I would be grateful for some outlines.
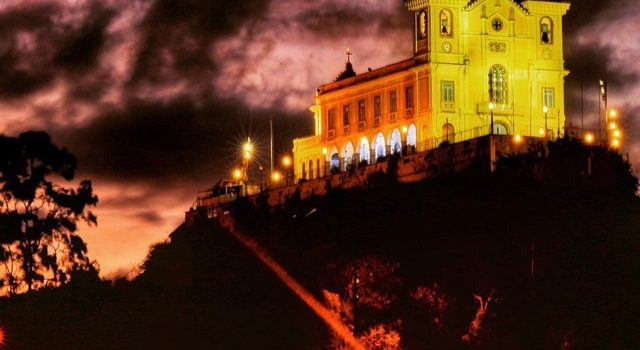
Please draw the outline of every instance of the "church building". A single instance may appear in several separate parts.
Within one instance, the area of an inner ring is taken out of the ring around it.
[[[359,164],[370,164],[393,153],[406,153],[425,151],[446,142],[452,143],[491,134],[515,135],[552,138],[563,134],[565,125],[564,94],[564,77],[569,73],[564,69],[562,19],[570,6],[567,2],[546,1],[481,0],[405,0],[406,9],[414,13],[414,57],[357,75],[353,69],[347,52],[346,68],[335,81],[318,87],[312,108],[315,127],[315,135],[293,140],[294,171],[298,179],[312,179]]]

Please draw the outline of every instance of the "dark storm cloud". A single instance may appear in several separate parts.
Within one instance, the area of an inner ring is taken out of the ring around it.
[[[221,36],[231,34],[245,21],[259,18],[266,10],[269,0],[226,1],[214,0],[156,0],[150,9],[142,25],[143,41],[139,50],[131,82],[134,87],[139,81],[152,82],[163,82],[169,79],[174,79],[176,74],[185,75],[191,78],[196,78],[199,73],[203,72],[210,74],[216,66],[209,58],[209,52],[212,41]]]
[[[63,40],[53,60],[54,64],[71,70],[88,69],[95,66],[100,53],[106,39],[106,28],[113,18],[115,14],[113,10],[105,9],[96,2],[91,7],[89,11],[90,14],[79,29],[70,31]]]
[[[57,7],[52,4],[39,4],[9,11],[0,14],[0,96],[9,97],[20,96],[34,91],[50,82],[54,75],[50,65],[46,62],[46,58],[54,47],[45,39],[51,36],[49,29],[51,25],[50,14],[57,12]],[[20,32],[24,33],[22,43],[16,34]]]
[[[105,39],[105,30],[114,13],[95,3],[90,7],[88,16],[79,23],[60,23],[57,19],[63,16],[63,7],[54,1],[14,8],[0,14],[0,92],[0,96],[17,97],[29,94],[44,88],[54,79],[66,73],[94,68]]]
[[[187,99],[177,99],[166,103],[134,101],[129,103],[123,110],[99,117],[85,127],[72,130],[59,130],[53,134],[58,139],[65,140],[65,145],[74,151],[81,160],[81,170],[90,176],[127,181],[141,181],[165,186],[172,182],[201,182],[203,187],[212,184],[220,177],[224,177],[230,168],[237,165],[240,142],[252,135],[255,141],[267,144],[267,117],[262,113],[257,115],[236,103],[216,101],[197,107]],[[282,125],[283,118],[279,116],[276,128],[279,133],[278,140],[287,143],[290,150],[290,138],[302,131],[310,122],[305,119],[290,117],[285,119],[289,125]],[[250,122],[252,115],[256,120]]]
[[[379,32],[400,29],[405,29],[411,26],[412,17],[410,13],[401,9],[397,11],[385,13],[375,8],[370,8],[348,7],[343,3],[335,2],[321,7],[308,9],[299,13],[289,20],[292,25],[300,25],[314,34],[314,40],[325,38],[335,38],[347,35],[351,35],[372,36]],[[402,8],[402,3],[398,1],[398,8]]]

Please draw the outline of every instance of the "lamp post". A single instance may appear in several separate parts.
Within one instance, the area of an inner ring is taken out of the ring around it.
[[[495,106],[493,102],[490,102],[488,106],[488,107],[490,111],[490,135],[494,135],[494,114],[493,109],[494,111]]]
[[[544,118],[545,123],[544,130],[544,134],[545,140],[548,136],[548,109],[546,105],[543,108]]]
[[[271,180],[272,180],[275,185],[279,184],[282,178],[281,174],[279,172],[275,171],[272,174]]]
[[[286,155],[282,158],[281,162],[284,169],[285,175],[284,174],[285,180],[285,185],[288,185],[289,181],[289,170],[291,166],[292,162],[291,158],[287,155]]]
[[[234,179],[239,185],[240,183],[240,191],[237,196],[241,196],[242,194],[242,170],[237,168],[232,171],[233,180]]]
[[[324,164],[324,176],[327,176],[328,174],[328,170],[327,172],[328,167],[327,165],[329,164],[329,160],[327,160],[327,153],[328,151],[326,147],[322,147],[322,152]]]
[[[402,131],[402,155],[407,155],[408,153],[407,145],[408,143],[407,137],[408,133],[408,129],[406,125],[403,125],[401,129]]]
[[[249,165],[252,158],[253,146],[251,142],[250,138],[247,138],[247,142],[243,146],[243,153],[242,176],[242,180],[244,183],[244,189],[245,195],[248,195],[248,175]]]
[[[489,144],[490,150],[489,148],[490,156],[490,171],[492,174],[495,170],[496,150],[496,148],[494,134],[494,116],[493,111],[495,106],[493,102],[491,101],[488,106],[488,107],[490,111],[490,129],[489,140],[490,146]]]

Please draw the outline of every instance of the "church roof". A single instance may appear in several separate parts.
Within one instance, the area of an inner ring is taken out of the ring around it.
[[[399,72],[407,70],[417,65],[417,61],[413,58],[408,59],[373,70],[357,75],[352,69],[353,75],[346,76],[342,77],[345,72],[342,72],[334,82],[322,85],[317,90],[318,95],[341,89],[346,87],[373,80]]]

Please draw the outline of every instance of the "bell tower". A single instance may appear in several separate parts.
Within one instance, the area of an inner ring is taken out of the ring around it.
[[[414,55],[417,61],[425,63],[429,62],[430,42],[429,38],[431,30],[431,19],[429,15],[429,8],[428,1],[422,0],[409,0],[404,2],[408,10],[414,12]]]

